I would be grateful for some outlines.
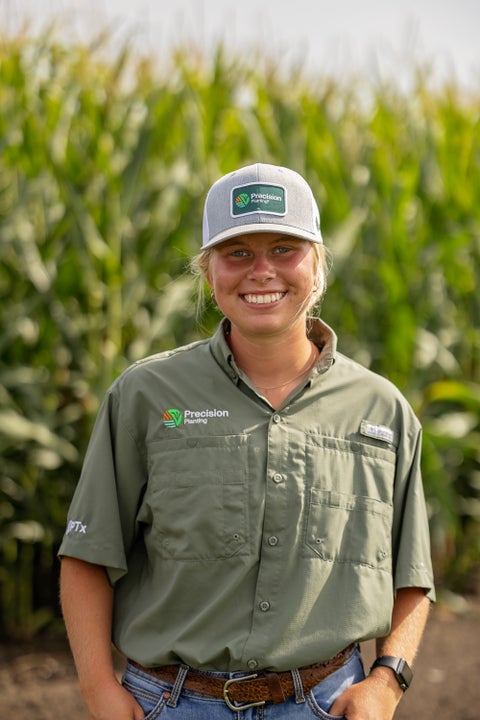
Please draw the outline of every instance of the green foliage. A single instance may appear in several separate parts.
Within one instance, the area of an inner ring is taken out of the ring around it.
[[[322,314],[340,335],[340,349],[393,380],[409,398],[425,427],[424,468],[437,573],[442,580],[464,590],[480,558],[480,301],[477,289],[480,278],[480,97],[464,96],[452,85],[434,91],[420,70],[410,91],[368,83],[340,86],[326,76],[307,81],[298,71],[285,78],[263,58],[230,58],[220,46],[208,61],[187,48],[173,54],[162,70],[124,50],[114,56],[101,57],[106,43],[68,49],[51,36],[4,38],[0,45],[0,445],[2,460],[0,472],[0,634],[33,634],[56,615],[56,549],[100,398],[112,381],[132,360],[186,342],[211,331],[219,318],[213,308],[207,307],[197,328],[193,284],[185,265],[200,246],[202,204],[207,187],[222,173],[255,160],[290,165],[308,178],[321,205],[323,233],[335,259]]]

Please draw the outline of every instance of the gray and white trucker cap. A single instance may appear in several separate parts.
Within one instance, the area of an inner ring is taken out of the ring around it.
[[[323,242],[320,230],[320,214],[311,189],[303,177],[293,170],[279,166],[257,163],[234,171],[222,177],[213,184],[207,195],[204,208],[202,249],[207,249],[238,235],[261,232],[272,232],[294,236],[317,243]]]

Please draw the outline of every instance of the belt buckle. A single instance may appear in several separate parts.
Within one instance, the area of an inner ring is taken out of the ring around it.
[[[231,701],[229,697],[228,691],[230,686],[235,683],[246,681],[254,679],[259,676],[256,674],[246,676],[237,678],[233,678],[226,681],[223,690],[223,697],[226,704],[232,711],[243,711],[250,708],[259,707],[265,705],[265,701],[261,701],[253,703],[249,703],[242,705],[234,705]]]

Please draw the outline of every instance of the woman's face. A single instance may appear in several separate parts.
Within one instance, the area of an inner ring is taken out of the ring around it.
[[[207,279],[214,293],[216,301],[222,312],[241,333],[249,336],[285,334],[300,323],[305,326],[306,314],[316,289],[315,284],[317,263],[313,247],[309,241],[274,233],[256,233],[240,236],[224,242],[213,249],[207,275]]]

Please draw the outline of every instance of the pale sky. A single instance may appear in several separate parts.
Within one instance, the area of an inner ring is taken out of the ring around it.
[[[27,17],[36,31],[56,19],[64,29],[65,37],[87,38],[102,28],[109,27],[120,42],[128,37],[139,51],[163,56],[176,43],[191,41],[207,52],[220,38],[232,52],[249,52],[258,47],[270,57],[285,65],[301,62],[306,70],[322,70],[338,75],[359,71],[374,74],[401,75],[412,61],[429,61],[440,78],[454,74],[461,83],[480,88],[480,0],[332,0],[125,0],[0,0],[0,27],[12,31]]]

